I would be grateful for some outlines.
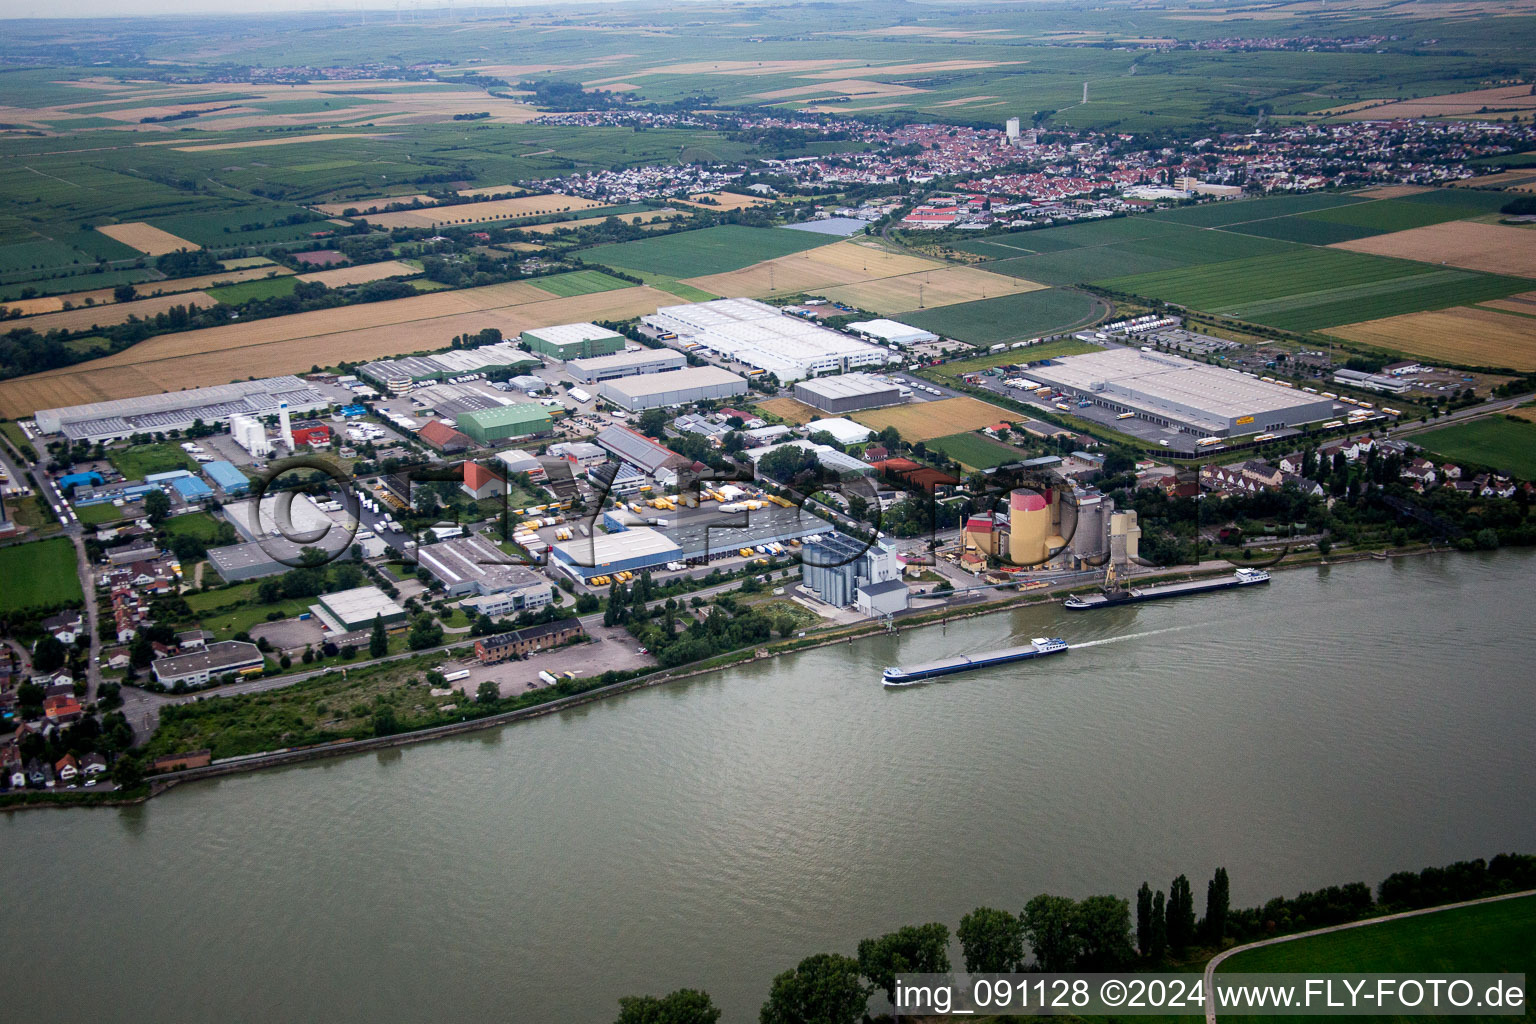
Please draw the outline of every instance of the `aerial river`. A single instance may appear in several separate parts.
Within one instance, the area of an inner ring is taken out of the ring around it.
[[[810,651],[609,700],[567,713],[465,737],[187,785],[136,808],[0,814],[0,1003],[13,1021],[553,1021],[608,1024],[619,996],[701,986],[724,1008],[727,1024],[754,1022],[773,975],[815,951],[853,952],[858,940],[907,923],[957,920],[979,903],[1017,910],[1036,893],[1132,895],[1144,878],[1160,888],[1187,872],[1202,908],[1205,882],[1218,865],[1230,869],[1235,906],[1310,888],[1510,850],[1536,852],[1534,554],[1502,552],[1359,563],[1278,573],[1272,585],[1091,613],[1041,606]],[[1067,654],[888,693],[878,682],[881,667],[1028,641],[1058,635],[1079,646]]]

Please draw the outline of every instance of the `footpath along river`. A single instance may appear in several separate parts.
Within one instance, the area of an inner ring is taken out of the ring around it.
[[[1349,564],[1279,573],[1270,586],[1090,613],[1041,606],[776,658],[473,736],[186,785],[140,807],[0,815],[0,989],[8,1020],[31,1021],[227,1020],[365,1022],[483,1019],[608,1024],[619,996],[693,986],[711,991],[729,1024],[753,1022],[773,975],[815,951],[853,952],[858,939],[908,923],[957,920],[978,903],[1018,910],[1035,893],[1123,895],[1187,872],[1202,906],[1205,881],[1218,865],[1231,871],[1234,904],[1502,851],[1536,852],[1533,553],[1502,552]],[[1081,645],[1069,653],[888,693],[878,684],[881,667],[1026,641],[1045,634]]]

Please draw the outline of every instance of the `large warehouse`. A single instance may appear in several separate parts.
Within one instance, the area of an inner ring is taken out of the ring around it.
[[[1276,430],[1330,418],[1334,414],[1332,400],[1258,380],[1236,371],[1215,367],[1167,354],[1120,348],[1096,353],[1066,357],[1029,369],[1030,376],[1118,413],[1130,412],[1146,420],[1193,434],[1224,437]]]
[[[823,373],[835,373],[866,366],[880,367],[899,357],[885,349],[782,312],[776,307],[751,299],[737,298],[658,308],[656,315],[642,317],[643,322],[661,331],[676,334],[686,347],[695,347],[764,372],[772,372],[784,383]]]
[[[462,375],[496,369],[516,369],[520,367],[541,365],[540,360],[519,349],[514,342],[503,342],[472,349],[452,349],[424,356],[410,356],[371,362],[359,368],[359,374],[395,393],[405,390],[413,383],[426,380],[441,380]]]
[[[294,376],[282,376],[111,401],[37,411],[34,418],[40,431],[45,434],[63,433],[68,439],[95,442],[129,437],[135,433],[151,433],[190,428],[197,419],[207,424],[227,422],[235,414],[251,416],[276,415],[280,403],[286,402],[291,414],[298,415],[325,410],[338,401],[317,387]]]
[[[701,366],[660,373],[652,373],[626,377],[604,382],[599,387],[600,396],[632,413],[653,408],[683,405],[706,399],[719,399],[746,393],[746,379],[719,367]]]
[[[898,404],[903,401],[902,388],[897,384],[864,373],[852,373],[799,382],[794,385],[794,398],[827,413],[840,414]]]
[[[456,429],[483,445],[493,444],[502,440],[539,434],[550,430],[551,421],[548,412],[541,404],[526,402],[463,413],[456,420]]]
[[[522,331],[521,339],[532,351],[560,360],[583,359],[612,354],[623,351],[626,342],[622,335],[590,323],[577,323]]]
[[[575,380],[584,384],[595,384],[604,381],[634,375],[664,372],[684,368],[687,364],[687,359],[682,353],[671,349],[644,349],[634,352],[622,352],[611,355],[569,361],[567,368]]]

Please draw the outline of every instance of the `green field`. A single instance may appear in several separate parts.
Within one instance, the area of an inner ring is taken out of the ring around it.
[[[1318,193],[1314,192],[1246,200],[1235,200],[1183,208],[1148,215],[1153,219],[1199,227],[1214,228],[1304,213],[1370,201],[1367,197],[1349,193]]]
[[[930,450],[939,451],[970,469],[986,469],[1018,460],[1024,457],[1019,450],[974,433],[962,433],[929,440],[925,444]]]
[[[48,540],[11,546],[0,550],[0,579],[5,582],[0,588],[0,613],[55,606],[84,600],[77,572],[76,552],[73,544],[63,537]]]
[[[923,374],[955,379],[967,373],[975,373],[1003,365],[1035,363],[1044,360],[1101,351],[1100,347],[1069,338],[996,353],[991,353],[966,359],[947,362],[939,366],[923,370]]]
[[[174,443],[165,442],[133,446],[123,449],[108,451],[109,462],[127,479],[133,481],[143,481],[147,475],[172,471],[179,469],[195,470],[196,464]]]
[[[656,273],[675,278],[688,278],[739,269],[758,262],[807,250],[837,241],[837,237],[784,229],[723,225],[704,229],[675,233],[594,248],[582,254],[587,261],[636,271]]]
[[[531,282],[539,289],[560,297],[568,297],[625,288],[634,286],[630,283],[595,270],[581,270],[575,272],[538,278]]]
[[[164,521],[161,528],[171,535],[188,535],[207,542],[213,541],[217,535],[218,523],[209,513],[201,512],[187,515],[172,516]]]
[[[985,345],[1022,340],[1065,331],[1092,323],[1099,314],[1102,305],[1091,296],[1075,291],[1052,288],[903,313],[894,319],[944,336],[976,345]]]
[[[1536,479],[1536,423],[1504,416],[1498,416],[1452,425],[1415,436],[1414,442],[1447,459],[1462,460],[1496,468],[1524,480]]]
[[[232,305],[238,305],[253,299],[265,299],[286,296],[293,292],[298,283],[297,276],[281,276],[248,281],[206,289],[206,294],[221,302]]]
[[[1526,973],[1536,972],[1536,897],[1524,897],[1374,924],[1260,948],[1233,956],[1221,965],[1221,974],[1256,973],[1363,972],[1440,974],[1453,972]],[[1459,1021],[1508,1021],[1522,1019],[1522,1015],[1443,1018]],[[1442,1018],[1373,1016],[1371,1020],[1415,1022]],[[1287,1021],[1295,1017],[1243,1015],[1242,1021]]]
[[[116,521],[124,517],[124,510],[108,501],[94,504],[76,507],[75,510],[79,519],[83,524],[92,525],[99,525]]]
[[[1305,332],[1339,324],[1485,301],[1529,289],[1529,281],[1332,249],[1303,249],[1293,252],[1101,281],[1102,285],[1115,290],[1284,329]]]

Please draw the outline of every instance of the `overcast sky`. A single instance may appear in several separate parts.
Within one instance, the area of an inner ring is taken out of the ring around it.
[[[266,0],[254,8],[228,0],[0,0],[0,18],[88,18],[105,16],[154,15],[199,13],[268,13],[290,11],[333,11],[356,12],[361,9],[394,11],[395,0]],[[477,8],[494,11],[509,5],[514,7],[558,5],[558,0],[400,0],[400,8],[439,11],[449,7],[466,13]]]

